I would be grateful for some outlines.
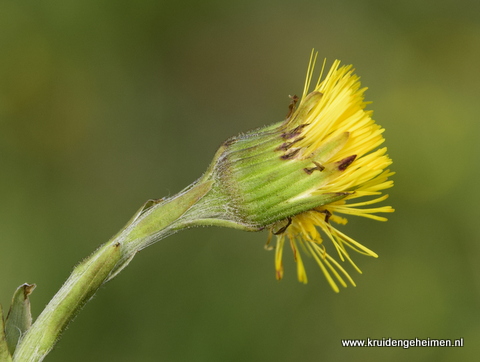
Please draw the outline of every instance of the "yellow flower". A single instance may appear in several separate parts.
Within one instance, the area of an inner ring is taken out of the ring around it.
[[[361,88],[359,77],[355,75],[351,66],[341,66],[337,59],[323,80],[321,74],[312,92],[309,91],[317,55],[312,52],[303,95],[297,108],[292,104],[291,113],[283,125],[285,143],[281,146],[286,158],[300,160],[311,160],[311,167],[303,168],[307,174],[322,173],[332,173],[329,177],[322,178],[317,185],[297,197],[303,199],[314,196],[343,195],[343,197],[275,223],[270,228],[270,238],[274,233],[277,238],[275,258],[276,276],[280,280],[283,276],[282,254],[285,242],[288,237],[296,262],[299,282],[307,283],[307,277],[299,248],[314,258],[334,291],[339,292],[338,284],[346,287],[348,282],[355,286],[354,282],[342,266],[327,251],[324,239],[330,240],[334,247],[334,251],[342,262],[348,260],[358,272],[362,273],[351,259],[348,251],[353,250],[361,254],[377,257],[375,253],[338,230],[332,223],[346,224],[348,220],[338,214],[361,216],[384,222],[386,217],[375,215],[379,213],[389,213],[395,210],[389,206],[362,208],[366,206],[378,203],[386,199],[388,195],[379,196],[382,190],[392,187],[394,182],[387,180],[393,173],[386,169],[392,162],[386,154],[386,148],[376,148],[384,142],[382,134],[384,130],[371,119],[372,111],[365,111],[364,92],[367,88]],[[350,202],[361,197],[371,197],[366,201]]]
[[[387,179],[394,173],[386,169],[392,162],[386,154],[386,148],[378,148],[384,141],[382,128],[372,120],[372,112],[365,110],[364,91],[351,66],[340,66],[339,60],[335,61],[323,80],[323,69],[317,82],[310,91],[317,54],[312,53],[303,94],[300,100],[294,95],[286,120],[232,137],[221,145],[207,171],[200,179],[179,194],[184,198],[193,193],[195,202],[181,204],[188,209],[182,214],[173,230],[191,226],[210,225],[229,227],[251,231],[270,230],[269,241],[274,234],[277,238],[275,261],[277,280],[283,277],[282,257],[284,244],[288,238],[296,262],[299,282],[307,283],[307,278],[300,250],[313,257],[323,272],[330,286],[338,293],[340,285],[346,287],[348,282],[355,285],[351,277],[341,265],[347,259],[359,273],[359,268],[354,264],[349,254],[350,249],[365,255],[377,257],[375,253],[338,230],[333,224],[346,224],[348,220],[340,215],[356,215],[382,221],[387,219],[376,214],[394,212],[391,206],[370,207],[388,198],[382,191],[393,186],[393,182]],[[334,245],[327,248],[324,242],[329,240]],[[184,210],[176,206],[175,210]]]

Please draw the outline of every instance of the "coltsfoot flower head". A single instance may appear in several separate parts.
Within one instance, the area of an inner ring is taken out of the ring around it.
[[[275,266],[277,279],[283,278],[282,256],[285,242],[288,240],[293,251],[299,282],[307,283],[307,277],[300,250],[316,260],[331,287],[338,292],[340,285],[355,284],[340,262],[348,261],[359,273],[360,270],[351,259],[349,251],[353,250],[361,254],[377,257],[374,252],[343,233],[333,225],[347,224],[347,219],[340,215],[354,215],[382,221],[387,219],[376,214],[394,212],[391,206],[370,206],[384,201],[389,195],[382,195],[382,191],[394,185],[388,178],[394,173],[387,169],[392,161],[386,154],[386,147],[378,148],[384,141],[382,128],[373,121],[371,111],[365,110],[368,103],[364,101],[365,88],[361,88],[359,78],[354,73],[352,66],[340,66],[339,60],[335,61],[326,75],[322,76],[324,65],[316,84],[311,85],[317,54],[312,52],[302,98],[293,96],[286,120],[227,140],[218,151],[210,168],[200,181],[207,179],[212,180],[212,192],[192,209],[210,210],[208,218],[196,219],[195,225],[220,225],[255,231],[269,229],[270,238],[276,236]],[[333,258],[336,253],[339,260]]]

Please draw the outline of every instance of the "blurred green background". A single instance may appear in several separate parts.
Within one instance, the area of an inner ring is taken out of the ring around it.
[[[0,303],[7,309],[15,287],[25,282],[38,284],[31,298],[36,317],[68,275],[74,265],[117,232],[145,200],[174,194],[203,174],[219,144],[231,135],[284,119],[291,94],[301,94],[310,50],[315,47],[321,57],[354,65],[364,84],[377,122],[384,127],[396,185],[388,202],[397,209],[387,223],[351,218],[344,231],[381,255],[379,260],[353,255],[364,275],[353,275],[358,285],[333,294],[315,263],[307,259],[308,285],[298,284],[290,250],[285,255],[286,278],[279,283],[274,278],[273,253],[263,249],[267,233],[250,233],[218,228],[200,228],[181,232],[141,252],[121,275],[105,286],[72,323],[47,361],[406,361],[477,361],[480,350],[480,292],[479,169],[476,158],[479,154],[480,8],[479,1],[259,1],[12,1],[0,2]],[[341,338],[465,338],[465,348],[341,348]]]

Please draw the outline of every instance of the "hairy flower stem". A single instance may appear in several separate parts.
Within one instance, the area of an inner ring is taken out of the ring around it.
[[[193,225],[200,215],[192,215],[185,217],[187,211],[211,190],[212,182],[204,178],[172,198],[165,200],[149,200],[120,232],[75,268],[70,276],[61,288],[48,304],[32,326],[23,337],[17,346],[12,361],[31,362],[42,361],[55,345],[61,334],[83,306],[89,301],[100,287],[119,273],[122,269],[126,267],[138,251],[175,232]]]

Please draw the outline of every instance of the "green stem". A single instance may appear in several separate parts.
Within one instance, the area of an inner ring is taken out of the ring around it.
[[[205,178],[172,198],[165,200],[147,202],[124,228],[110,241],[103,245],[89,257],[75,268],[65,283],[45,308],[32,326],[23,337],[17,346],[13,358],[13,362],[31,362],[42,361],[54,346],[69,323],[79,311],[93,296],[100,287],[119,273],[133,258],[138,251],[167,236],[181,229],[195,225],[195,220],[211,216],[207,213],[186,213],[191,208],[211,190],[213,182]]]
[[[59,291],[50,302],[35,322],[22,339],[17,347],[13,357],[13,361],[42,361],[53,347],[62,332],[80,309],[94,294],[98,288],[102,285],[108,275],[120,258],[120,244],[116,243],[103,246],[89,258],[74,269],[71,275]]]

